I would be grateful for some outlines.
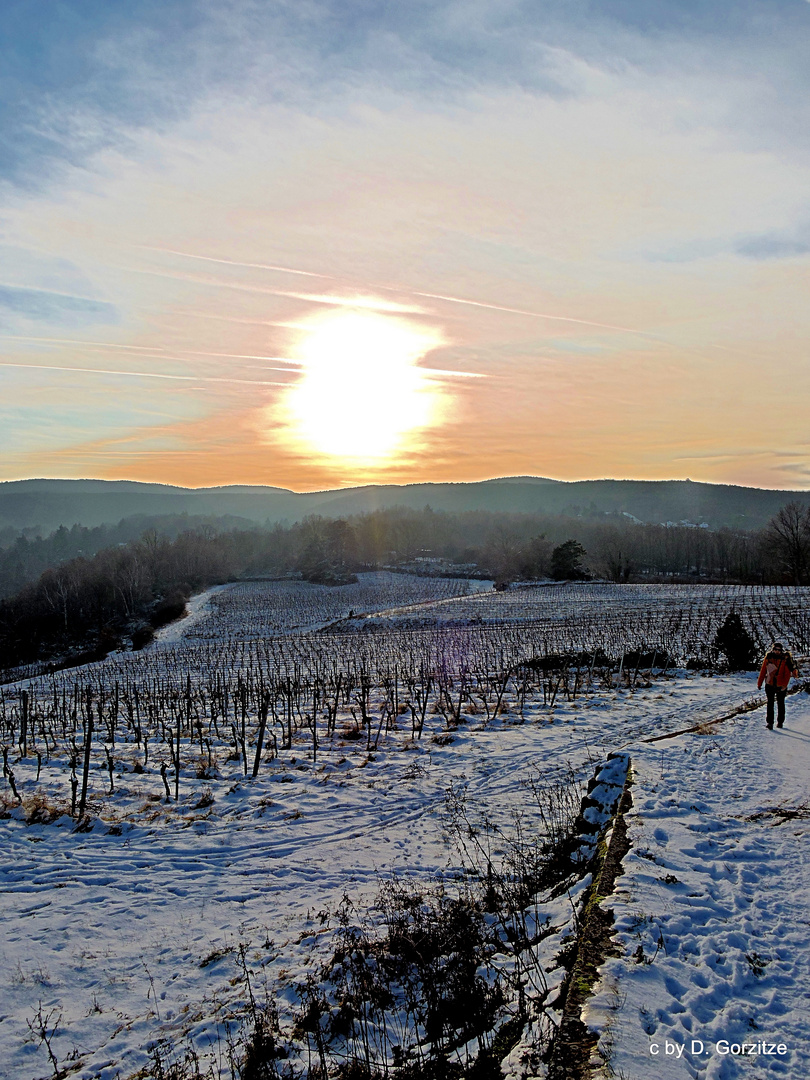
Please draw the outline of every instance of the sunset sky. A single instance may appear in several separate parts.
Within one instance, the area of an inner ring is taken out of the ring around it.
[[[673,478],[810,489],[810,4],[805,0],[549,0],[431,0],[396,5],[386,0],[4,0],[0,90],[0,480],[53,477],[127,478],[186,485],[271,484],[303,490],[359,483],[471,480],[502,476]]]

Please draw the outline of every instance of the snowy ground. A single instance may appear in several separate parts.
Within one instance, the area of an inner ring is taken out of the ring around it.
[[[463,601],[470,595],[492,593],[493,582],[479,579],[423,577],[387,571],[374,571],[357,574],[357,581],[336,588],[297,580],[249,581],[214,587],[190,600],[186,617],[160,631],[157,637],[167,643],[180,641],[217,640],[233,636],[245,641],[270,634],[310,632],[354,614],[360,617],[378,612],[409,611],[450,601]]]
[[[704,733],[632,747],[635,781],[630,833],[633,846],[612,902],[624,955],[605,964],[602,990],[589,1009],[588,1021],[607,1030],[602,1041],[615,1074],[627,1078],[705,1077],[714,1080],[763,1076],[806,1077],[810,1072],[810,699],[805,693],[788,699],[786,725],[782,731],[765,729],[764,710],[741,716]]]
[[[312,762],[305,740],[246,780],[239,763],[222,761],[210,804],[207,781],[184,776],[179,804],[164,805],[158,772],[131,773],[121,746],[115,796],[106,796],[106,774],[98,768],[92,778],[93,831],[75,834],[69,817],[50,825],[27,825],[15,809],[0,825],[0,914],[4,926],[0,959],[5,976],[0,1015],[0,1077],[23,1080],[54,1075],[46,1047],[32,1029],[57,1030],[49,1041],[60,1066],[87,1080],[124,1080],[149,1064],[148,1044],[155,1038],[215,1040],[246,996],[238,952],[241,944],[254,979],[284,990],[302,978],[329,943],[318,913],[337,906],[345,892],[361,907],[392,874],[434,881],[458,869],[444,826],[444,795],[450,783],[463,784],[472,803],[502,813],[528,803],[523,781],[539,773],[550,778],[569,764],[583,776],[612,749],[628,748],[634,767],[631,849],[613,902],[624,955],[606,963],[603,984],[589,1012],[616,1075],[628,1078],[806,1076],[810,1032],[810,882],[803,850],[809,819],[778,813],[809,805],[810,697],[790,697],[786,729],[767,733],[761,709],[706,730],[654,744],[642,740],[722,716],[756,696],[755,675],[712,677],[683,672],[635,690],[596,689],[548,710],[539,701],[485,724],[480,714],[447,737],[442,716],[430,716],[422,740],[412,741],[407,720],[369,755],[363,743],[334,737]],[[719,1053],[717,1041],[784,1042],[786,1054],[745,1060]],[[24,800],[48,787],[47,772],[37,785],[33,759],[13,764]],[[184,623],[189,634],[203,632],[207,600]],[[680,1058],[666,1052],[667,1043],[688,1046]],[[691,1054],[691,1039],[703,1040],[706,1054]],[[64,798],[65,777],[56,777],[53,792]]]

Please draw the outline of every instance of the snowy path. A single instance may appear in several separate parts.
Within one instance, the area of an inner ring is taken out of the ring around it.
[[[187,602],[185,615],[161,628],[156,632],[154,641],[165,645],[174,644],[186,637],[193,628],[206,619],[210,615],[213,598],[222,592],[232,587],[229,583],[210,587],[202,592],[191,597]]]
[[[786,728],[767,732],[762,710],[725,722],[709,734],[684,736],[633,750],[635,807],[630,820],[633,848],[625,860],[625,871],[610,902],[625,955],[607,962],[602,987],[585,1018],[595,1026],[608,1025],[601,1041],[614,1073],[631,1080],[697,1077],[715,1080],[768,1075],[803,1078],[810,1074],[810,774],[810,699],[804,694],[789,698]],[[734,1054],[733,1045],[745,1043],[745,1051]]]

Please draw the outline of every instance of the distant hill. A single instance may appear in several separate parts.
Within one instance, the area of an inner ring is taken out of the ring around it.
[[[130,481],[36,479],[0,483],[0,530],[39,529],[45,534],[60,526],[110,524],[135,515],[179,514],[238,517],[258,523],[294,522],[310,514],[337,517],[395,506],[451,511],[486,510],[497,512],[582,516],[623,513],[646,523],[682,522],[749,529],[762,527],[781,506],[793,499],[810,506],[810,492],[773,490],[681,481],[594,480],[568,482],[532,477],[508,477],[478,482],[367,486],[299,494],[280,487],[239,486],[193,489]]]

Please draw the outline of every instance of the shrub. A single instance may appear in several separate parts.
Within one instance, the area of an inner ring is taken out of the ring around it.
[[[182,617],[186,612],[187,595],[184,590],[175,589],[156,604],[149,616],[151,626],[157,629]]]
[[[146,624],[142,624],[135,629],[131,635],[131,639],[132,649],[136,651],[143,649],[155,639],[155,632],[152,626]]]
[[[714,637],[714,645],[723,656],[729,670],[751,670],[755,665],[755,659],[757,652],[757,646],[750,634],[745,628],[739,614],[735,611],[730,611]]]

